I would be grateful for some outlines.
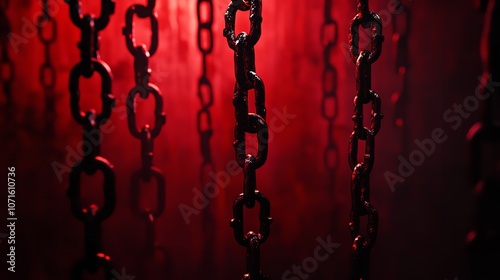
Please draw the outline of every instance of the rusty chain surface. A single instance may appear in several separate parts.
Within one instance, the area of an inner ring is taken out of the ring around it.
[[[247,250],[247,272],[244,276],[243,280],[262,280],[270,278],[260,270],[260,247],[269,237],[271,220],[270,213],[270,201],[256,188],[256,170],[264,165],[267,159],[269,134],[266,119],[265,96],[265,90],[263,82],[256,72],[255,65],[255,54],[254,47],[260,38],[261,34],[262,12],[262,0],[233,0],[229,4],[225,14],[225,27],[223,33],[227,40],[228,45],[234,52],[234,61],[236,81],[234,91],[233,101],[236,123],[234,131],[235,140],[233,144],[237,162],[244,172],[243,192],[235,200],[233,206],[233,217],[231,223],[236,241]],[[244,206],[251,209],[255,206],[255,202],[259,202],[260,208],[259,216],[260,226],[259,232],[250,231],[244,234]],[[235,30],[236,11],[250,11],[250,30],[249,34],[242,32],[236,35]],[[256,134],[258,141],[258,155],[247,154],[245,137],[246,133]],[[256,113],[249,113],[248,104],[248,90],[254,90],[255,98]]]
[[[125,27],[123,28],[127,49],[134,58],[135,85],[128,94],[126,103],[127,111],[128,128],[132,136],[140,140],[141,144],[140,152],[142,165],[132,176],[130,181],[131,193],[131,203],[133,212],[146,223],[146,242],[144,259],[155,257],[155,251],[162,253],[166,259],[166,248],[156,243],[156,237],[155,222],[165,210],[166,184],[164,173],[157,167],[153,166],[154,146],[154,139],[158,137],[167,118],[163,110],[163,97],[159,88],[149,81],[152,73],[149,64],[149,59],[158,51],[159,37],[158,17],[155,10],[156,0],[148,0],[146,5],[135,4],[128,8],[125,17]],[[154,125],[144,124],[139,132],[136,120],[136,98],[138,94],[143,101],[151,96],[155,100],[154,117]],[[149,19],[151,26],[151,37],[149,47],[144,44],[138,44],[135,37],[134,26],[134,16],[140,19]],[[140,207],[141,195],[145,190],[140,186],[142,182],[149,182],[153,178],[156,183],[156,206]],[[146,278],[147,271],[141,268],[139,276]]]
[[[467,136],[471,150],[470,164],[471,168],[471,178],[478,196],[475,226],[474,230],[470,232],[468,238],[471,262],[471,279],[494,279],[498,273],[496,267],[500,259],[498,253],[500,249],[500,224],[495,221],[499,213],[498,208],[498,200],[500,193],[499,161],[496,157],[500,148],[500,127],[498,123],[498,108],[500,103],[498,82],[500,81],[500,39],[499,34],[500,28],[500,1],[481,1],[481,7],[485,14],[484,29],[482,43],[483,72],[481,90],[482,95],[490,97],[486,98],[483,119],[471,127]]]
[[[322,116],[327,122],[328,129],[327,130],[327,145],[324,150],[324,165],[328,172],[334,172],[338,169],[339,159],[339,152],[338,147],[334,139],[334,127],[335,121],[338,115],[338,96],[337,92],[338,78],[338,70],[331,60],[332,53],[337,46],[338,40],[338,26],[337,21],[333,18],[332,13],[333,0],[325,0],[324,13],[325,20],[321,27],[321,42],[324,47],[323,54],[323,60],[324,66],[322,78],[322,89],[321,112]]]
[[[76,122],[83,127],[84,158],[72,167],[69,177],[69,185],[68,194],[73,215],[84,224],[85,253],[83,259],[76,263],[72,271],[71,279],[82,279],[85,271],[95,274],[102,267],[105,272],[105,279],[112,279],[113,266],[110,261],[110,257],[102,252],[101,223],[110,217],[114,211],[116,199],[115,188],[115,175],[111,163],[106,159],[100,156],[100,146],[102,138],[101,126],[109,121],[115,98],[112,94],[112,75],[109,66],[99,56],[99,32],[106,28],[115,9],[115,2],[108,0],[101,0],[101,14],[98,18],[92,14],[82,14],[81,0],[65,0],[69,5],[70,17],[74,25],[81,30],[81,40],[78,45],[81,53],[80,62],[71,70],[69,84],[71,113]],[[102,81],[101,92],[102,107],[100,114],[93,109],[83,112],[80,108],[80,77],[90,78],[95,74],[99,75]],[[94,175],[97,171],[101,171],[104,178],[103,186],[104,202],[102,207],[92,204],[88,206],[84,205],[81,196],[81,174]]]
[[[370,174],[373,168],[375,153],[375,137],[380,129],[382,116],[381,109],[381,100],[378,94],[371,89],[371,66],[381,55],[384,38],[382,34],[382,23],[380,17],[375,13],[369,10],[368,0],[358,0],[357,14],[351,22],[349,38],[351,57],[356,66],[356,88],[357,94],[354,100],[354,112],[353,116],[354,128],[349,140],[348,158],[350,167],[352,171],[351,189],[352,205],[349,225],[353,242],[353,265],[350,279],[363,280],[369,279],[369,253],[376,241],[378,228],[378,214],[370,201]],[[372,36],[372,45],[370,50],[359,50],[359,35],[362,29],[370,29]],[[370,126],[364,126],[363,117],[363,105],[371,103],[371,122]],[[360,234],[360,219],[363,215],[368,217],[366,234]],[[360,140],[365,141],[365,149],[362,162],[358,158],[358,145]]]

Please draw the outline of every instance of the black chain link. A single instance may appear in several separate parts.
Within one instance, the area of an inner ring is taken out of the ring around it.
[[[10,4],[9,0],[0,1],[0,79],[6,99],[7,107],[12,103],[12,86],[15,76],[15,66],[10,56],[8,48],[9,42],[9,35],[11,32],[11,24],[7,15],[7,10]]]
[[[145,257],[154,257],[156,251],[162,253],[165,258],[166,251],[163,247],[156,243],[155,222],[164,211],[165,207],[166,186],[164,174],[159,168],[153,166],[154,144],[154,139],[159,136],[162,128],[166,121],[166,116],[163,110],[163,98],[160,90],[155,84],[150,83],[151,71],[149,64],[149,58],[155,54],[158,48],[159,40],[159,32],[158,19],[155,10],[156,0],[149,0],[146,6],[137,4],[131,6],[127,9],[123,31],[126,41],[126,46],[134,58],[135,85],[130,91],[127,98],[127,115],[129,131],[133,136],[141,141],[141,153],[142,165],[140,169],[132,175],[130,183],[131,189],[131,203],[133,212],[141,218],[146,224],[146,238],[147,244],[145,250]],[[136,96],[138,95],[145,101],[151,94],[155,101],[155,107],[154,112],[155,120],[152,129],[149,124],[145,124],[140,131],[137,129],[136,116]],[[144,44],[137,44],[134,33],[134,16],[141,19],[148,18],[151,24],[151,40],[149,48]],[[151,178],[155,179],[157,188],[156,199],[156,208],[148,207],[141,209],[140,205],[141,191],[140,182],[149,182]]]
[[[236,81],[233,99],[236,122],[234,133],[235,140],[233,144],[237,162],[244,171],[244,191],[235,200],[233,206],[233,217],[231,223],[236,241],[242,246],[247,248],[247,272],[244,276],[243,280],[264,280],[270,278],[260,270],[260,245],[266,241],[269,235],[272,219],[270,215],[270,202],[256,187],[256,170],[266,162],[268,150],[268,127],[266,122],[265,93],[264,84],[255,71],[255,58],[254,47],[261,35],[262,12],[262,0],[257,0],[232,0],[225,13],[225,27],[223,34],[226,38],[229,46],[234,52],[234,60]],[[260,206],[259,220],[260,228],[258,233],[251,231],[245,234],[243,229],[244,219],[244,207],[254,208],[256,200]],[[235,36],[235,18],[237,11],[250,11],[250,21],[251,25],[249,34],[243,32]],[[256,134],[258,141],[258,154],[255,156],[251,154],[246,154],[246,144],[245,137],[246,133]],[[255,97],[256,113],[248,113],[248,93],[250,89],[254,89]]]
[[[324,47],[323,55],[324,67],[322,78],[322,88],[323,94],[321,104],[321,110],[322,116],[328,123],[328,129],[327,131],[328,141],[324,151],[324,167],[330,172],[334,172],[338,169],[339,159],[339,151],[334,139],[334,124],[338,114],[338,97],[337,93],[338,75],[337,68],[332,63],[331,59],[333,50],[336,48],[338,40],[338,23],[333,19],[332,12],[332,0],[325,0],[324,14],[325,20],[321,28],[321,41]]]
[[[212,0],[197,0],[197,7],[198,31],[197,33],[198,47],[202,55],[202,74],[198,82],[198,96],[200,101],[201,107],[197,115],[197,128],[200,140],[200,147],[203,160],[201,170],[205,169],[205,166],[213,164],[212,155],[210,144],[210,139],[213,133],[210,109],[213,105],[214,99],[212,85],[207,75],[207,56],[213,51],[213,33],[212,29],[213,21],[213,4]]]
[[[196,121],[200,144],[200,150],[202,159],[199,170],[199,175],[200,185],[202,189],[214,183],[214,180],[208,175],[214,172],[214,165],[210,141],[213,134],[212,117],[210,110],[214,102],[214,97],[212,84],[208,76],[208,64],[207,57],[212,53],[214,41],[213,38],[214,8],[214,4],[212,0],[198,0],[196,6],[198,26],[197,35],[198,48],[202,56],[201,75],[198,81],[197,95],[199,99],[201,107],[198,111]],[[215,216],[211,207],[207,207],[203,213],[202,225],[205,239],[203,252],[205,261],[204,264],[206,268],[211,269],[215,265],[213,257],[214,245],[213,240],[217,237],[213,226],[215,221]]]
[[[353,265],[350,279],[363,280],[369,279],[369,253],[376,242],[378,226],[378,214],[375,208],[370,204],[370,174],[374,164],[375,138],[380,128],[383,115],[381,111],[381,100],[378,94],[371,89],[371,66],[379,57],[382,51],[382,43],[384,39],[382,32],[382,23],[380,17],[375,13],[369,10],[368,0],[358,0],[357,14],[351,22],[350,31],[350,44],[351,56],[356,65],[356,85],[357,95],[354,99],[354,114],[352,118],[354,122],[354,128],[350,137],[348,154],[350,167],[353,172],[351,186],[352,206],[349,225],[354,248]],[[372,43],[371,50],[359,50],[359,33],[361,28],[370,29],[372,33]],[[365,127],[363,121],[363,106],[371,102],[371,123],[370,127]],[[367,236],[360,234],[360,216],[368,216],[367,231]],[[363,160],[359,163],[358,156],[358,146],[359,140],[365,140],[365,151]]]
[[[409,42],[411,18],[410,7],[402,3],[402,1],[397,1],[393,11],[402,11],[398,13],[393,13],[392,25],[393,27],[393,41],[396,46],[396,70],[402,85],[400,89],[394,93],[392,99],[395,108],[394,112],[394,125],[399,128],[404,127],[406,107],[406,102],[407,100],[409,87],[408,82],[409,52]]]
[[[66,0],[69,6],[71,20],[81,31],[81,40],[78,45],[81,52],[81,61],[71,70],[69,83],[70,101],[71,112],[76,122],[83,126],[84,134],[83,141],[88,144],[84,152],[84,158],[73,166],[69,175],[69,184],[68,195],[70,199],[72,213],[76,218],[84,223],[85,233],[85,257],[75,265],[72,272],[72,279],[82,279],[84,271],[96,273],[99,267],[105,269],[105,279],[111,279],[113,268],[109,256],[102,253],[101,230],[101,223],[112,215],[114,210],[116,198],[115,191],[115,175],[112,166],[109,161],[100,156],[100,144],[102,137],[100,127],[108,121],[114,102],[114,97],[111,93],[112,81],[111,71],[108,65],[99,58],[99,32],[105,28],[109,22],[110,16],[114,13],[115,3],[111,0],[101,0],[102,11],[99,19],[91,14],[82,15],[81,0]],[[99,114],[93,109],[86,112],[81,111],[79,102],[80,98],[79,80],[81,76],[89,78],[96,73],[102,78],[101,94],[102,104],[102,110]],[[81,191],[81,174],[85,173],[89,175],[94,175],[97,171],[101,171],[104,177],[103,187],[104,191],[104,205],[99,208],[95,203],[87,207],[83,205],[80,195]],[[43,38],[42,41],[53,42],[55,35],[48,38]],[[50,78],[48,83],[41,82],[48,87],[55,85]]]
[[[39,80],[44,92],[45,98],[45,108],[47,120],[46,121],[46,130],[47,134],[52,135],[54,134],[54,125],[56,114],[55,102],[56,100],[55,89],[57,81],[57,76],[56,69],[52,61],[51,50],[51,46],[57,41],[58,26],[56,21],[49,11],[48,0],[42,0],[42,15],[38,18],[37,25],[39,39],[44,46],[44,61],[39,70]],[[44,35],[44,28],[49,30],[48,35]]]
[[[494,154],[500,150],[500,127],[496,121],[495,116],[499,103],[499,95],[500,87],[494,84],[500,81],[500,40],[498,36],[500,23],[500,3],[496,1],[482,1],[482,9],[486,12],[483,36],[483,47],[485,51],[483,79],[493,82],[492,84],[482,84],[482,93],[491,95],[486,101],[483,120],[475,124],[468,133],[468,137],[471,147],[471,178],[478,196],[476,217],[477,216],[475,229],[470,233],[468,238],[471,261],[471,273],[472,279],[494,279],[498,273],[496,266],[500,259],[498,255],[500,248],[500,223],[491,221],[495,221],[499,213],[498,208],[498,200],[500,193],[499,163],[496,157],[491,162],[486,154]]]

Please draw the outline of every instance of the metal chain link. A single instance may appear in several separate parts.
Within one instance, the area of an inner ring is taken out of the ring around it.
[[[351,56],[356,66],[356,86],[357,94],[354,100],[354,114],[352,118],[354,122],[354,128],[350,137],[348,155],[350,168],[353,172],[351,184],[352,205],[349,224],[354,251],[352,272],[349,279],[364,280],[369,279],[369,253],[376,241],[378,228],[378,214],[375,208],[370,204],[370,174],[374,164],[375,138],[380,128],[383,115],[381,111],[381,100],[378,94],[371,89],[371,66],[379,57],[382,51],[382,43],[384,39],[382,32],[382,23],[380,17],[375,13],[369,10],[368,0],[358,0],[357,14],[351,22],[349,39]],[[371,50],[359,50],[359,33],[361,28],[370,29],[372,33],[372,42]],[[371,102],[371,123],[370,127],[365,127],[363,121],[363,106]],[[368,216],[367,231],[366,235],[360,234],[360,216]],[[359,140],[365,140],[365,153],[362,161],[358,161],[358,146]]]
[[[15,76],[15,65],[10,57],[8,48],[9,42],[9,35],[11,32],[11,24],[7,15],[7,10],[10,4],[9,0],[0,1],[0,79],[6,99],[7,106],[12,103],[12,86]]]
[[[322,78],[322,89],[323,93],[321,103],[321,110],[322,116],[328,123],[327,137],[328,137],[327,145],[324,151],[324,167],[330,172],[334,172],[338,169],[339,159],[339,151],[334,139],[334,123],[338,113],[338,97],[337,93],[338,75],[337,68],[332,63],[331,58],[333,50],[336,48],[338,40],[338,23],[333,19],[332,12],[332,0],[325,0],[324,16],[325,20],[321,28],[321,41],[324,47],[323,55],[324,67]]]
[[[200,144],[200,150],[202,159],[199,170],[199,176],[200,186],[202,189],[214,183],[214,179],[209,176],[214,170],[214,165],[210,141],[213,134],[212,117],[210,110],[214,102],[214,97],[212,84],[208,76],[207,63],[207,57],[212,53],[214,41],[213,39],[214,5],[212,0],[198,0],[196,6],[198,26],[197,35],[198,48],[202,56],[201,75],[198,81],[197,93],[201,107],[198,111],[196,121]],[[203,212],[202,223],[202,227],[204,231],[204,245],[203,252],[205,261],[204,266],[211,269],[215,263],[213,256],[213,252],[216,244],[212,241],[216,238],[216,233],[213,226],[215,221],[215,216],[211,208],[207,207]]]
[[[163,110],[163,98],[160,90],[155,84],[150,83],[151,71],[149,64],[149,59],[157,52],[159,41],[159,30],[157,13],[155,11],[156,0],[149,0],[146,6],[137,4],[131,6],[127,9],[123,31],[126,41],[126,46],[134,58],[135,85],[130,91],[127,98],[127,111],[128,127],[130,132],[133,136],[141,141],[141,153],[142,164],[141,168],[132,175],[130,183],[131,189],[131,203],[133,212],[141,218],[146,224],[146,237],[147,243],[145,253],[146,257],[154,257],[155,251],[160,252],[165,255],[165,249],[156,243],[155,222],[164,211],[165,207],[166,184],[163,172],[158,168],[153,166],[154,145],[153,144],[155,138],[159,136],[162,128],[166,121],[166,116]],[[143,125],[141,131],[137,130],[136,115],[136,96],[138,95],[145,101],[151,94],[155,101],[155,105],[154,114],[155,118],[153,128],[148,124]],[[149,48],[144,44],[137,44],[134,33],[134,16],[141,19],[148,18],[151,24],[151,40]],[[148,207],[141,209],[140,205],[141,191],[140,182],[149,182],[151,178],[155,179],[157,188],[156,199],[156,208],[152,207]]]
[[[484,67],[483,78],[492,84],[482,84],[482,94],[486,96],[487,94],[491,95],[486,101],[483,120],[472,126],[467,136],[471,149],[471,178],[478,196],[478,208],[476,214],[477,218],[475,229],[469,233],[468,237],[471,262],[471,273],[472,279],[489,279],[498,274],[496,265],[500,260],[497,253],[500,249],[498,241],[500,237],[500,223],[494,222],[499,213],[497,205],[500,194],[499,162],[496,157],[492,162],[488,160],[486,154],[494,154],[500,150],[500,127],[494,118],[498,107],[500,87],[496,84],[500,79],[500,39],[498,35],[500,23],[500,1],[482,1],[482,9],[486,14],[482,43],[484,48],[483,59]]]
[[[108,65],[99,58],[99,31],[103,30],[108,25],[110,18],[115,9],[115,3],[111,0],[101,0],[101,14],[98,19],[92,14],[82,14],[81,0],[65,0],[69,5],[71,21],[81,30],[81,40],[78,45],[81,52],[81,61],[71,70],[69,84],[71,114],[76,122],[83,126],[83,142],[87,144],[84,150],[84,158],[73,166],[69,175],[69,184],[68,195],[70,199],[72,213],[76,218],[84,223],[85,233],[85,251],[84,258],[75,265],[72,271],[72,279],[82,279],[84,272],[96,273],[100,266],[105,270],[105,279],[111,279],[113,268],[109,256],[102,253],[101,230],[101,223],[112,215],[114,210],[116,198],[115,189],[115,175],[112,166],[109,161],[100,156],[100,146],[102,138],[100,127],[106,123],[110,117],[115,98],[111,93],[112,83],[111,71]],[[81,76],[88,78],[97,73],[101,77],[102,81],[101,91],[102,109],[99,114],[93,109],[86,112],[81,111],[79,102],[80,98],[79,80]],[[85,173],[89,175],[94,175],[97,171],[101,171],[104,177],[103,187],[104,193],[104,205],[100,208],[96,205],[84,206],[81,200],[81,174]],[[52,82],[47,84],[52,87]]]
[[[197,114],[197,128],[200,140],[200,147],[203,160],[201,169],[203,170],[205,166],[213,164],[210,143],[210,139],[213,133],[210,109],[213,105],[214,99],[212,85],[207,75],[207,56],[213,51],[213,32],[212,28],[213,22],[213,4],[212,0],[197,0],[197,9],[198,29],[197,33],[198,47],[202,55],[202,74],[198,82],[198,97],[200,101],[201,107]]]
[[[233,206],[233,217],[231,223],[236,241],[242,246],[247,248],[247,272],[244,276],[243,280],[264,280],[270,278],[260,270],[260,247],[269,237],[271,220],[270,213],[270,202],[256,187],[256,170],[264,165],[267,159],[269,134],[266,119],[265,96],[264,84],[256,72],[254,47],[261,35],[262,11],[262,0],[233,0],[229,4],[225,14],[225,27],[223,33],[227,40],[229,46],[234,52],[235,75],[236,79],[233,101],[235,112],[236,123],[234,133],[235,140],[233,144],[235,151],[236,160],[244,172],[244,181],[243,192],[235,200]],[[260,228],[258,233],[251,231],[244,233],[244,206],[251,209],[255,206],[255,202],[259,202],[260,208],[259,218]],[[237,11],[250,11],[250,34],[243,32],[235,36],[235,18]],[[246,154],[246,142],[245,137],[246,133],[256,134],[258,141],[258,155]],[[256,113],[248,113],[248,90],[254,90],[255,96]]]
[[[408,75],[407,75],[409,64],[409,42],[411,18],[410,7],[402,3],[402,1],[397,1],[394,10],[402,12],[398,13],[393,13],[393,18],[392,22],[393,28],[393,35],[392,39],[396,46],[396,70],[402,85],[400,90],[396,91],[393,95],[391,99],[393,101],[395,109],[394,120],[394,125],[399,128],[406,127],[404,124],[406,110],[405,110],[408,92],[409,88],[408,83]]]
[[[45,109],[47,117],[47,134],[53,135],[54,131],[54,124],[56,116],[55,100],[56,98],[55,93],[55,89],[57,81],[57,75],[55,66],[52,62],[51,51],[51,47],[56,41],[58,28],[56,20],[52,16],[49,11],[48,2],[50,0],[42,0],[42,15],[38,18],[37,25],[39,39],[44,46],[44,61],[39,70],[39,80],[44,92],[46,105]],[[49,35],[45,36],[43,30],[44,28],[49,29]]]

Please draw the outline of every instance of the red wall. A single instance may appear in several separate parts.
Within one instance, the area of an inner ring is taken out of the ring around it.
[[[386,19],[384,51],[379,61],[373,65],[373,88],[382,96],[384,117],[381,131],[376,139],[376,160],[372,175],[372,203],[380,214],[379,238],[371,256],[372,279],[465,279],[467,275],[464,241],[471,224],[473,196],[467,180],[465,133],[481,112],[474,112],[455,130],[442,118],[445,111],[474,93],[481,70],[479,44],[483,18],[470,0],[451,4],[446,1],[411,1],[412,19],[410,46],[409,88],[404,129],[393,126],[394,107],[390,101],[391,95],[401,87],[396,70],[391,18]],[[352,244],[347,226],[350,208],[350,171],[347,161],[347,143],[352,127],[352,103],[355,93],[355,68],[340,46],[347,43],[349,22],[355,14],[356,1],[334,1],[334,16],[339,25],[339,47],[334,52],[333,61],[339,72],[338,94],[339,112],[335,125],[335,139],[340,149],[340,167],[334,175],[323,167],[323,152],[327,138],[326,122],[321,118],[321,78],[323,66],[320,36],[324,1],[264,1],[262,36],[255,48],[257,71],[265,83],[268,121],[284,110],[295,117],[280,131],[276,131],[270,144],[268,162],[257,171],[258,187],[270,200],[273,222],[269,239],[262,247],[262,270],[275,279],[281,279],[284,272],[312,255],[320,237],[340,244],[339,248],[311,274],[311,279],[347,279]],[[131,212],[129,184],[130,176],[140,165],[140,142],[128,133],[123,100],[133,86],[133,61],[121,34],[126,8],[136,1],[118,1],[109,26],[101,34],[101,56],[114,72],[113,93],[119,102],[110,120],[115,129],[103,138],[102,155],[115,165],[117,201],[115,212],[103,225],[103,248],[119,269],[125,266],[127,274],[143,279],[239,279],[245,271],[245,250],[235,242],[229,223],[233,199],[242,191],[243,175],[231,176],[229,184],[197,215],[192,215],[187,225],[179,209],[180,203],[193,206],[194,188],[200,189],[199,168],[201,161],[196,125],[196,114],[200,106],[196,93],[201,64],[196,38],[196,0],[157,1],[160,27],[160,44],[158,52],[151,58],[152,80],[163,92],[167,122],[155,143],[155,165],[164,171],[167,183],[166,210],[157,221],[157,239],[168,251],[168,274],[160,276],[161,264],[153,261],[150,269],[157,277],[140,277],[140,251],[144,242],[143,223]],[[59,181],[51,165],[55,161],[65,165],[69,149],[74,149],[81,140],[81,128],[70,115],[68,86],[69,72],[79,59],[77,44],[80,38],[79,30],[69,20],[68,6],[56,0],[59,37],[52,49],[53,61],[57,68],[56,133],[52,139],[44,127],[44,97],[38,81],[38,69],[43,59],[43,48],[35,35],[19,46],[19,52],[10,51],[16,66],[16,79],[14,83],[14,114],[3,120],[3,127],[8,128],[6,121],[15,124],[15,129],[6,130],[2,145],[14,162],[2,164],[17,166],[17,262],[19,279],[65,279],[74,263],[83,253],[83,225],[71,215],[66,191],[68,187],[68,173]],[[234,159],[233,143],[234,110],[232,104],[232,91],[234,86],[233,55],[222,36],[224,14],[228,1],[214,0],[214,49],[208,60],[208,73],[213,85],[215,101],[212,111],[214,133],[211,142],[216,172],[225,171],[227,163]],[[404,182],[396,184],[394,193],[383,176],[386,171],[397,173],[400,155],[407,159],[410,152],[416,149],[415,139],[429,138],[434,128],[442,128],[448,137]],[[12,1],[8,14],[15,33],[21,34],[40,7],[37,1]],[[82,83],[82,108],[100,107],[98,89],[100,80]],[[100,181],[87,178],[82,182],[86,201],[102,201]],[[151,121],[152,102],[148,102],[138,110],[139,122]],[[238,12],[237,30],[248,29],[247,13]],[[371,0],[371,10],[387,11],[388,1]],[[214,216],[212,222],[202,223],[207,212]],[[101,1],[83,1],[84,6],[96,6]],[[148,29],[144,21],[135,28]],[[7,244],[1,242],[2,255]]]

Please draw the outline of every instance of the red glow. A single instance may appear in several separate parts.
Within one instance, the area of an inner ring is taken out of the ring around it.
[[[404,122],[402,118],[397,118],[395,121],[395,125],[398,127],[402,127],[404,124]]]
[[[399,67],[398,71],[399,75],[405,75],[406,71],[406,67],[402,66],[400,67]]]
[[[215,97],[210,112],[212,133],[210,148],[213,166],[202,166],[196,115],[209,96],[207,85],[200,90],[204,103],[197,97],[202,55],[198,49],[197,1],[156,1],[160,30],[158,51],[148,60],[152,71],[150,81],[161,88],[167,120],[154,144],[154,165],[164,171],[166,182],[165,212],[158,217],[139,218],[132,211],[130,177],[141,167],[140,142],[128,132],[126,97],[135,84],[133,56],[127,50],[122,32],[126,9],[133,4],[146,4],[147,0],[116,1],[116,10],[107,28],[100,32],[100,57],[113,71],[113,93],[116,103],[102,138],[101,155],[113,163],[116,180],[116,204],[113,214],[102,222],[102,259],[112,257],[118,271],[123,267],[138,279],[240,279],[245,272],[245,249],[237,244],[229,226],[234,198],[243,190],[244,173],[234,162],[234,136],[235,114],[232,102],[234,86],[234,55],[223,36],[224,16],[229,0],[213,1],[213,52],[207,55],[207,74]],[[471,186],[467,179],[465,137],[468,127],[482,116],[479,108],[464,119],[455,113],[453,104],[473,95],[481,65],[477,40],[482,27],[480,13],[475,15],[467,1],[453,6],[453,13],[449,13],[449,5],[423,1],[413,7],[409,54],[410,69],[396,66],[396,43],[403,39],[386,21],[383,32],[386,39],[381,56],[372,66],[372,88],[382,98],[382,127],[376,138],[377,153],[371,177],[372,200],[380,215],[379,239],[371,253],[373,279],[407,279],[409,270],[417,280],[450,273],[442,271],[464,262],[462,255],[454,254],[463,243],[463,237],[441,239],[453,228],[461,228],[453,234],[464,234],[472,212]],[[328,58],[336,70],[337,82],[330,76],[322,83],[324,64],[324,44],[335,37],[333,24],[324,24],[323,1],[264,1],[262,35],[255,47],[256,71],[264,82],[268,124],[270,132],[269,155],[266,164],[257,170],[257,187],[270,201],[274,221],[269,239],[261,248],[261,269],[273,279],[281,279],[284,272],[313,254],[317,239],[331,235],[332,242],[342,244],[308,279],[347,279],[351,260],[351,240],[347,226],[351,207],[350,170],[347,160],[347,143],[352,129],[353,99],[356,94],[355,63],[350,59],[348,42],[349,24],[356,12],[355,1],[332,1],[332,15],[338,25],[338,41]],[[24,205],[17,210],[24,223],[18,229],[19,244],[27,244],[19,259],[21,279],[66,279],[76,261],[82,257],[84,242],[83,224],[72,216],[67,195],[69,170],[78,161],[82,139],[82,127],[71,118],[68,85],[68,74],[81,58],[77,45],[81,35],[69,18],[67,5],[58,0],[59,9],[55,16],[58,23],[58,40],[51,48],[51,59],[57,71],[57,82],[54,121],[47,117],[45,96],[39,82],[39,68],[44,62],[44,48],[34,33],[19,45],[17,54],[9,47],[15,68],[13,112],[2,125],[6,136],[1,145],[7,153],[12,153],[21,177],[18,198]],[[400,156],[411,161],[418,156],[415,138],[424,142],[435,128],[442,128],[447,137],[445,145],[435,145],[435,154],[429,157],[408,176],[395,181],[395,191],[389,187],[385,173],[399,174]],[[102,173],[82,175],[81,194],[84,214],[95,213],[104,200]],[[15,34],[23,34],[25,20],[40,10],[39,0],[10,1],[9,16]],[[101,111],[100,78],[95,75],[89,79],[81,78],[81,109]],[[155,242],[163,246],[168,264],[150,262],[141,257],[152,232],[145,226],[154,220]],[[154,125],[154,98],[137,99],[137,128],[147,123]],[[154,208],[156,189],[153,179],[151,185],[141,183],[141,208]],[[150,44],[149,20],[135,17],[137,42]],[[249,31],[249,12],[237,12],[236,33]],[[245,227],[258,232],[258,218],[255,210],[245,212]],[[151,271],[152,277],[139,277],[141,269],[149,266],[168,269],[168,277]],[[100,13],[100,1],[82,0],[83,11]],[[256,135],[248,135],[248,151],[258,151]],[[388,1],[371,1],[371,8],[376,11],[386,8]],[[329,114],[337,113],[330,131],[321,107]],[[179,209],[180,204],[193,208],[187,222]],[[201,19],[209,22],[208,2],[203,1]],[[363,34],[361,49],[370,49],[371,36]],[[408,77],[408,95],[401,97],[403,75]],[[200,131],[209,128],[208,114],[202,114]],[[369,104],[365,104],[364,126],[370,126]],[[323,85],[328,90],[337,89],[335,97],[323,97]],[[208,31],[201,31],[202,46],[209,45]],[[249,91],[249,111],[255,112],[253,92]],[[360,140],[358,159],[362,159],[366,141]],[[1,62],[2,76],[10,76],[8,65]],[[63,166],[59,175],[51,168],[54,161]],[[442,116],[448,108],[453,110],[450,123]],[[54,136],[43,126],[46,119],[54,128]],[[398,118],[395,104],[405,111],[405,118]],[[331,137],[337,150],[325,149]],[[466,136],[471,137],[481,126],[476,124]],[[325,163],[339,168],[331,173]],[[438,32],[450,28],[451,21],[455,32]],[[442,266],[425,264],[441,263],[444,255],[447,259]],[[209,196],[203,191],[208,184]],[[472,231],[467,238],[474,239]]]
[[[475,238],[476,236],[476,232],[474,231],[470,231],[467,236],[466,238],[466,242],[468,243],[472,242]]]
[[[110,261],[111,258],[107,255],[106,255],[103,253],[98,253],[96,254],[98,258],[102,258],[106,260],[106,261]]]
[[[394,92],[391,96],[391,100],[390,98],[391,104],[396,104],[400,97],[400,93],[398,92]]]
[[[474,192],[478,195],[482,193],[485,185],[484,186],[485,182],[481,180],[482,181],[480,181],[476,184],[474,188]]]
[[[392,41],[394,42],[398,42],[400,37],[400,34],[398,33],[394,33],[392,36]]]

